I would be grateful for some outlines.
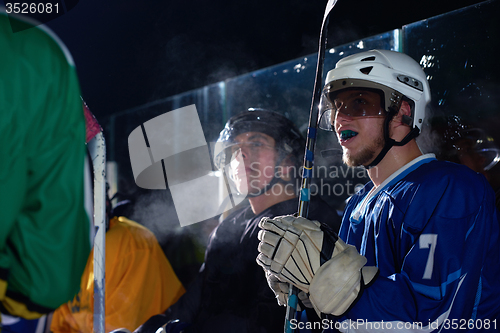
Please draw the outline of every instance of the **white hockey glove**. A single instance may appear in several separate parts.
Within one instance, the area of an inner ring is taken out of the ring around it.
[[[289,287],[289,283],[280,281],[275,275],[267,271],[265,271],[267,281],[270,288],[273,291],[280,306],[286,306],[288,301]],[[314,308],[307,294],[303,291],[299,291],[297,295],[299,301],[297,305],[297,311],[301,311],[305,308]]]
[[[309,295],[309,299],[317,312],[327,313],[339,316],[345,313],[356,300],[362,288],[374,279],[378,271],[377,267],[364,267],[367,261],[365,257],[359,254],[354,246],[345,244],[328,226],[304,218],[289,215],[273,218],[275,219],[263,218],[258,225],[262,229],[258,235],[260,241],[257,263],[262,266],[267,273],[274,275],[281,281],[291,283]]]

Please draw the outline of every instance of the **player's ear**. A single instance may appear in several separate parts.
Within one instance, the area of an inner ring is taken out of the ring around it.
[[[401,104],[401,106],[398,113],[398,116],[403,117],[401,116],[406,116],[411,117],[411,108],[408,102],[404,100],[403,100]]]
[[[398,127],[402,125],[409,126],[411,127],[411,124],[412,120],[411,115],[412,113],[410,104],[407,101],[403,100],[401,104],[400,108],[398,112],[393,119],[393,121],[391,121],[392,127]]]

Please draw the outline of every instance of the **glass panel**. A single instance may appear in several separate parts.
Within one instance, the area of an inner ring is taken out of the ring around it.
[[[428,75],[432,93],[432,107],[426,133],[420,140],[425,149],[435,151],[439,158],[467,165],[476,171],[484,173],[496,191],[500,188],[500,175],[498,163],[499,153],[498,147],[500,140],[500,120],[498,109],[500,98],[500,86],[499,82],[500,64],[496,53],[500,50],[500,41],[498,37],[498,16],[500,12],[500,1],[488,1],[403,27],[405,52],[419,61]]]
[[[108,138],[109,161],[117,161],[119,180],[118,186],[121,190],[134,188],[132,172],[130,168],[127,139],[131,131],[144,122],[166,112],[192,104],[196,105],[200,120],[207,142],[215,142],[227,119],[251,107],[268,109],[285,114],[296,123],[305,137],[307,130],[315,74],[317,64],[317,53],[253,72],[212,85],[174,96],[117,114],[111,117],[107,126]],[[399,29],[389,32],[326,50],[324,78],[328,70],[332,69],[337,61],[344,56],[372,48],[397,49],[399,45]],[[333,179],[325,180],[328,184],[318,184],[318,190],[336,207],[354,191],[352,176],[336,176],[348,173],[346,169],[342,174],[338,167],[346,168],[337,157],[334,161],[337,169],[332,173],[322,169],[322,174],[335,175]],[[317,143],[317,151],[334,148],[340,148],[333,133],[319,133]],[[323,159],[320,153],[316,153],[316,166],[331,165],[332,159]],[[363,178],[355,183],[363,183],[367,180]],[[343,186],[338,185],[332,189],[339,181]]]
[[[251,107],[267,108],[285,114],[299,125],[307,124],[311,103],[312,94],[317,63],[317,53],[247,74],[227,81],[227,108],[229,116],[235,115]],[[393,31],[337,47],[327,50],[325,55],[323,80],[329,70],[334,68],[337,61],[348,55],[375,48],[388,49],[394,50],[398,48],[399,34],[398,30]]]
[[[500,94],[498,82],[499,64],[495,60],[495,52],[500,49],[498,34],[499,1],[490,1],[450,13],[404,26],[402,30],[396,30],[340,46],[326,52],[324,77],[340,58],[359,51],[377,48],[403,51],[421,63],[429,77],[433,97],[431,120],[432,126],[426,124],[424,133],[419,140],[425,150],[440,148],[438,157],[465,163],[473,152],[480,157],[468,159],[480,163],[492,185],[498,189],[499,179],[498,165],[493,165],[498,155],[495,147],[500,140],[500,119],[496,111]],[[201,263],[208,233],[213,225],[206,222],[184,227],[181,233],[169,191],[150,191],[138,189],[135,185],[130,165],[128,149],[128,135],[144,122],[164,113],[192,104],[196,105],[207,143],[215,141],[228,118],[250,107],[268,108],[286,115],[306,134],[316,67],[317,54],[304,57],[161,100],[111,116],[104,125],[108,148],[108,158],[119,166],[119,188],[121,192],[138,194],[136,207],[140,208],[131,217],[150,228],[155,233],[181,279],[193,276]],[[334,207],[341,208],[344,199],[354,191],[354,187],[367,181],[366,174],[360,169],[348,169],[341,163],[340,148],[333,133],[319,130],[315,154],[316,175],[312,192],[317,191]],[[177,230],[173,235],[170,230]]]
[[[155,117],[170,111],[192,104],[196,105],[201,124],[206,138],[217,138],[224,117],[225,85],[224,81],[215,84],[181,94],[155,101],[146,105],[131,109],[115,114],[106,122],[105,127],[107,131],[108,161],[116,161],[119,167],[119,177],[124,182],[133,182],[132,169],[131,171],[128,149],[128,136],[136,127]],[[210,126],[209,123],[214,123],[218,126]],[[127,187],[132,186],[128,183]]]

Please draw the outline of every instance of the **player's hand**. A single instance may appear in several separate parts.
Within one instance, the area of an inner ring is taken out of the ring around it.
[[[274,218],[263,218],[258,225],[262,229],[258,235],[260,242],[257,263],[262,266],[267,273],[274,275],[281,281],[290,283],[307,293],[316,311],[338,315],[342,315],[356,299],[362,287],[371,282],[379,270],[375,267],[363,267],[366,263],[366,258],[360,255],[354,246],[345,244],[328,226],[304,218],[288,215]]]
[[[266,271],[266,277],[269,287],[273,291],[280,306],[286,306],[288,302],[289,286],[290,284],[287,282],[280,281],[276,276]],[[297,295],[298,299],[297,310],[299,312],[307,308],[314,308],[307,294],[303,291],[299,291]]]

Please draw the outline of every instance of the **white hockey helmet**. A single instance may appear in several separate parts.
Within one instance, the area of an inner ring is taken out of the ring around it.
[[[420,132],[425,116],[426,108],[431,99],[429,83],[423,70],[415,60],[406,54],[388,50],[371,50],[346,57],[337,62],[335,69],[328,72],[320,106],[320,118],[318,126],[323,129],[330,130],[335,111],[331,102],[338,91],[349,88],[365,88],[376,89],[382,92],[383,96],[384,108],[389,115],[398,111],[403,98],[409,99],[412,110],[412,116],[403,120],[413,128],[417,128]]]

